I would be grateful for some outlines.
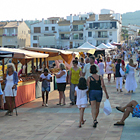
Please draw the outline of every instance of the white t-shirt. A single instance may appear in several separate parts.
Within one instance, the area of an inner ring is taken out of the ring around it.
[[[87,98],[87,94],[86,93],[88,90],[88,88],[84,90],[80,90],[76,85],[75,90],[77,94],[77,99],[76,104],[77,106],[82,105],[87,105],[88,103]]]
[[[51,76],[52,78],[51,74],[48,74],[46,77],[43,72],[40,76],[40,78],[50,80]],[[47,85],[50,86],[50,82],[46,81]]]
[[[85,65],[83,71],[84,74],[85,72],[85,79],[87,80],[88,77],[92,75],[90,72],[90,68],[91,64],[89,63]],[[100,73],[98,65],[94,64],[97,68],[98,73],[96,73],[100,75]]]

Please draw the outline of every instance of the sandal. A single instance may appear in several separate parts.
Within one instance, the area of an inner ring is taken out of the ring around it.
[[[120,107],[116,107],[117,110],[124,113],[124,111],[120,109],[122,108]]]
[[[94,122],[93,127],[96,128],[98,123],[97,120],[94,120]]]
[[[82,125],[87,121],[85,120],[83,120]]]
[[[117,126],[124,126],[126,124],[123,122],[118,122],[113,125]]]

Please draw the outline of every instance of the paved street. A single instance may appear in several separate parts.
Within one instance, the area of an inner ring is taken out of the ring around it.
[[[58,92],[56,91],[51,92],[49,96],[49,107],[41,107],[42,102],[41,98],[39,98],[18,108],[18,116],[12,116],[4,116],[5,111],[0,111],[0,140],[72,140],[70,139],[77,140],[133,140],[131,139],[139,140],[140,136],[140,120],[136,118],[129,117],[126,121],[126,125],[124,127],[120,126],[114,126],[113,124],[121,118],[123,114],[117,111],[115,107],[119,105],[123,106],[124,105],[131,100],[134,99],[140,102],[140,93],[139,95],[140,87],[138,82],[138,87],[135,93],[131,95],[126,95],[126,91],[123,87],[123,93],[118,93],[115,88],[115,83],[113,79],[109,85],[105,77],[105,81],[110,98],[111,106],[112,104],[113,111],[111,115],[107,116],[103,113],[103,104],[105,100],[105,95],[103,98],[101,105],[99,118],[98,119],[99,123],[96,129],[92,127],[93,121],[92,119],[90,105],[85,111],[85,115],[86,123],[81,127],[83,128],[78,128],[79,114],[78,108],[75,106],[70,106],[69,95],[69,85],[67,86],[66,95],[66,101],[67,105],[62,107],[56,105],[58,102]]]

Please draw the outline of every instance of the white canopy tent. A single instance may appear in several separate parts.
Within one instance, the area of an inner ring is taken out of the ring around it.
[[[111,49],[116,49],[118,47],[114,45],[113,45],[108,42],[106,45]]]
[[[69,49],[69,51],[78,52],[85,52],[89,53],[94,54],[94,52],[97,50],[101,50],[88,42],[85,42],[84,44],[77,48]]]
[[[108,46],[103,43],[102,43],[98,46],[97,47],[97,48],[102,49],[110,49]]]

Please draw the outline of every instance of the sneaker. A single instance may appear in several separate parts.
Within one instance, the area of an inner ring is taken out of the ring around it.
[[[74,102],[71,102],[70,105],[74,105]]]
[[[48,104],[44,105],[47,107],[48,107]]]

